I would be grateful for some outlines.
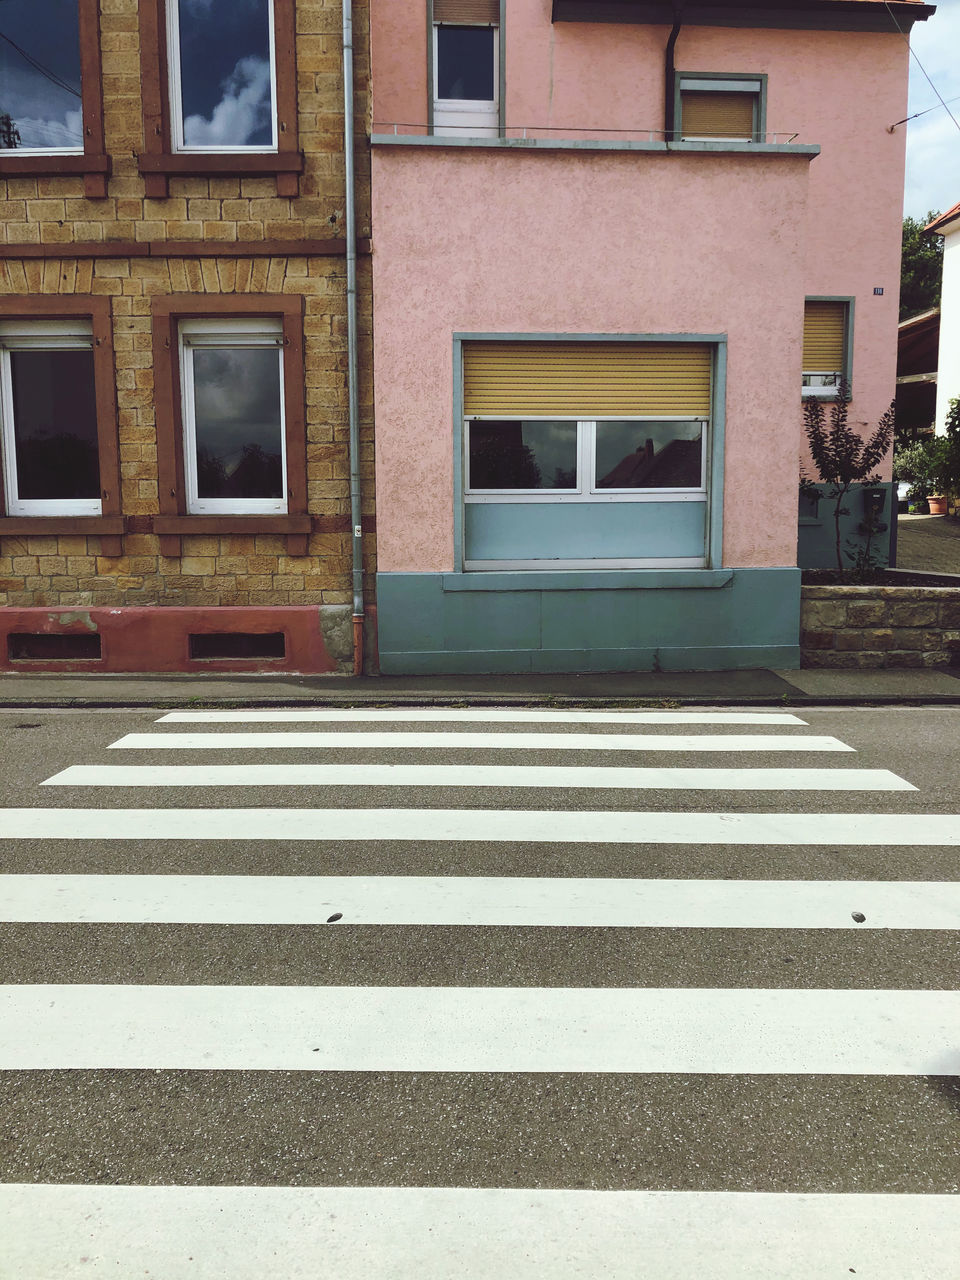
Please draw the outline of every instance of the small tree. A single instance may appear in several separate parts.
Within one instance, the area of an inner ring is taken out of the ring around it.
[[[910,498],[925,500],[928,496],[960,491],[960,397],[950,401],[946,421],[946,434],[942,436],[928,437],[905,448],[895,450],[893,478],[911,483]]]
[[[895,408],[893,403],[882,417],[870,438],[865,441],[848,423],[849,388],[842,382],[831,405],[829,427],[825,422],[824,401],[817,397],[808,397],[804,403],[804,426],[814,464],[821,481],[833,487],[827,497],[835,502],[834,516],[837,568],[842,572],[844,568],[841,546],[840,518],[849,512],[843,503],[852,486],[857,483],[878,484],[881,479],[875,471],[891,447],[895,426]]]

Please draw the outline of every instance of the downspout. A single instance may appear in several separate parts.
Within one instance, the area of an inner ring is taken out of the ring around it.
[[[675,62],[674,57],[676,43],[682,26],[682,22],[679,11],[675,7],[675,21],[668,39],[665,52],[665,87],[664,118],[665,122],[664,139],[667,144],[675,141],[674,135],[676,126],[675,111]]]
[[[355,195],[353,41],[352,0],[342,0],[343,39],[344,131],[346,249],[346,292],[348,359],[349,462],[352,542],[353,638],[353,669],[355,676],[363,673],[364,616],[358,391],[357,290],[356,206]]]

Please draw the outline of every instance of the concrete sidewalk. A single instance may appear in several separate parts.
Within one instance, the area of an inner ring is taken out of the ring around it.
[[[577,675],[515,675],[399,677],[328,677],[254,674],[150,676],[66,674],[0,674],[0,708],[84,707],[101,708],[237,706],[242,707],[293,707],[305,705],[448,705],[455,704],[576,705],[696,704],[701,705],[897,704],[910,705],[960,705],[960,667],[953,672],[909,669],[693,672],[675,673],[620,673]]]

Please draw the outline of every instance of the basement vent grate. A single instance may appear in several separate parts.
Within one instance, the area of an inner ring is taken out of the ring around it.
[[[8,633],[8,660],[13,661],[74,661],[78,660],[97,661],[102,659],[100,634],[88,633]]]
[[[285,657],[285,637],[283,633],[252,633],[235,632],[231,633],[189,634],[189,655],[191,660],[238,660],[281,659]]]

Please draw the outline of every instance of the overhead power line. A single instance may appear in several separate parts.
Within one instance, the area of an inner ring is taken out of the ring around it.
[[[82,96],[80,91],[75,88],[37,60],[6,34],[0,31],[0,39],[9,45],[30,65],[53,84],[80,99]]]
[[[889,4],[889,0],[885,0],[885,6],[894,24],[901,35],[907,42],[910,52],[937,98],[940,104],[946,111],[960,133],[960,123],[951,111],[947,103],[943,98],[930,76],[927,72],[915,50],[910,46],[909,37],[903,30]],[[897,125],[889,126],[890,132]]]
[[[940,109],[942,104],[938,103],[933,106],[913,114],[888,126],[888,132],[892,132],[895,128],[904,123],[911,121],[931,112]],[[947,100],[947,103],[960,101],[960,95]]]

